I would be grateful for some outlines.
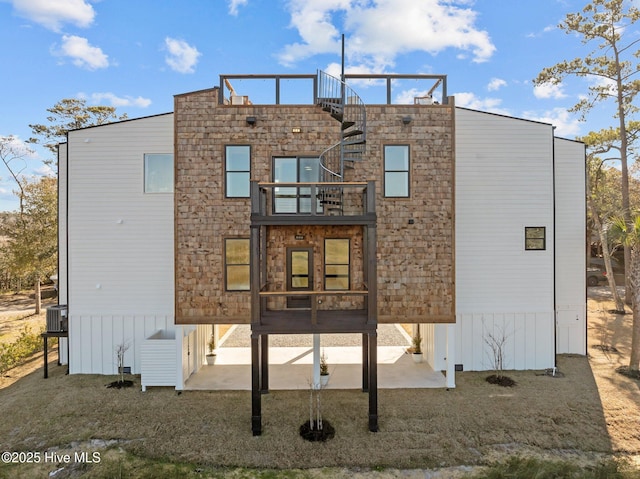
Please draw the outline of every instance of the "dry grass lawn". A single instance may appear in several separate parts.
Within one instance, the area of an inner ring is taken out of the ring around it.
[[[169,388],[151,388],[143,394],[139,387],[121,390],[104,388],[114,377],[87,375],[65,376],[65,367],[50,366],[50,379],[42,380],[41,357],[0,381],[0,451],[102,451],[105,458],[128,452],[139,459],[189,463],[191,467],[236,467],[290,469],[333,468],[331,477],[348,477],[369,469],[434,469],[452,466],[488,464],[517,453],[545,458],[574,460],[589,465],[615,453],[632,461],[640,457],[640,383],[614,373],[615,366],[624,364],[629,345],[624,332],[631,318],[609,318],[606,314],[595,317],[591,310],[601,306],[590,300],[590,346],[605,340],[621,352],[611,353],[589,347],[590,358],[564,355],[558,358],[559,377],[550,377],[542,371],[510,371],[508,375],[517,381],[517,387],[504,388],[486,383],[487,373],[459,372],[456,390],[379,390],[380,433],[367,431],[367,395],[357,391],[326,391],[323,395],[324,415],[336,429],[336,438],[322,444],[306,442],[298,436],[298,428],[308,417],[308,394],[303,391],[274,391],[263,397],[263,436],[252,437],[250,423],[250,392],[187,391],[180,394]],[[0,477],[38,477],[58,468],[54,463],[0,467]],[[97,473],[108,461],[84,467],[76,473]],[[403,470],[401,477],[442,477],[409,472]],[[77,477],[70,468],[59,477]],[[445,477],[459,477],[460,468]],[[613,332],[603,334],[603,326]]]

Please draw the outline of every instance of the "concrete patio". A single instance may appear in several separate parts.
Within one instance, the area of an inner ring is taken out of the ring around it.
[[[399,325],[380,325],[378,341],[378,388],[383,389],[410,388],[446,388],[446,377],[440,372],[436,372],[425,362],[416,364],[406,351],[411,339]],[[221,340],[215,365],[204,366],[187,380],[185,390],[251,390],[251,357],[249,343],[250,331],[248,326],[235,326]],[[288,335],[275,335],[270,337],[269,358],[269,389],[276,390],[308,389],[311,383],[313,355],[310,336]],[[362,364],[361,335],[322,335],[322,349],[329,365],[330,379],[326,389],[362,389]]]

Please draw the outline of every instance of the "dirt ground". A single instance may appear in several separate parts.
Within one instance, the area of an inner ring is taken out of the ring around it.
[[[631,311],[626,315],[618,315],[607,313],[615,308],[608,287],[589,287],[588,308],[588,348],[589,362],[596,382],[604,413],[608,432],[614,452],[630,456],[640,468],[640,381],[627,378],[617,373],[616,368],[628,365],[631,343],[630,331],[632,319]],[[624,298],[624,292],[622,288],[620,293]]]
[[[138,387],[105,393],[104,385],[114,378],[94,375],[64,375],[64,367],[50,366],[50,380],[42,381],[42,355],[0,377],[0,407],[4,418],[0,425],[0,449],[5,450],[60,450],[95,449],[94,441],[104,441],[141,457],[232,467],[332,468],[335,477],[349,477],[366,468],[386,468],[388,473],[369,477],[457,477],[477,466],[516,454],[559,460],[568,459],[587,465],[612,454],[640,466],[640,382],[615,373],[616,367],[627,364],[629,355],[631,314],[623,316],[606,313],[612,306],[606,287],[589,288],[588,357],[565,355],[558,356],[559,377],[552,378],[539,371],[509,371],[518,384],[513,388],[493,387],[484,380],[486,373],[463,372],[458,375],[455,390],[380,390],[380,433],[372,434],[366,430],[366,396],[357,391],[328,392],[323,399],[327,418],[337,427],[336,438],[320,446],[300,440],[295,432],[308,413],[308,394],[304,391],[278,391],[264,396],[263,406],[265,433],[259,439],[250,436],[250,396],[247,392],[187,391],[181,394],[169,388],[155,388],[143,394]],[[17,320],[2,322],[6,312],[0,312],[0,324],[6,334],[11,328],[24,325]],[[35,470],[13,468],[10,473]],[[29,311],[24,303],[18,315]],[[336,471],[348,471],[341,476]]]
[[[24,329],[26,327],[30,328],[33,333],[46,326],[46,307],[56,303],[55,298],[47,298],[42,300],[42,306],[40,315],[35,315],[35,300],[32,293],[26,292],[18,293],[7,293],[0,295],[0,343],[5,343],[14,341]],[[52,293],[51,288],[45,288],[43,292],[50,295]]]

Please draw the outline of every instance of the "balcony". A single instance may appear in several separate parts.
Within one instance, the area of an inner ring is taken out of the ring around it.
[[[251,181],[251,220],[253,225],[290,225],[303,223],[307,224],[358,225],[374,225],[376,221],[375,200],[375,182],[320,182],[298,183],[270,183]]]
[[[375,315],[368,315],[369,290],[365,289],[342,291],[272,291],[265,288],[259,293],[261,308],[260,320],[252,324],[253,331],[274,334],[336,333],[360,333],[370,331],[375,331],[376,325]],[[284,308],[285,300],[296,296],[309,298],[309,308],[289,309]],[[351,307],[338,305],[346,301],[351,302]],[[339,309],[330,308],[332,304],[337,305]]]

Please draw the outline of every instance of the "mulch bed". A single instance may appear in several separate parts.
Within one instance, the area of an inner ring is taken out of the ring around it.
[[[122,380],[124,381],[117,380],[119,381],[114,381],[106,385],[107,388],[115,388],[119,389],[131,387],[134,385],[133,381],[129,380]]]
[[[300,436],[306,440],[313,442],[323,442],[334,437],[335,435],[335,429],[328,421],[324,420],[322,422],[322,429],[317,429],[314,422],[313,426],[310,425],[310,421],[305,422],[304,424],[300,426]]]
[[[486,381],[493,384],[505,387],[512,387],[516,385],[516,381],[507,376],[492,374],[486,378]]]

